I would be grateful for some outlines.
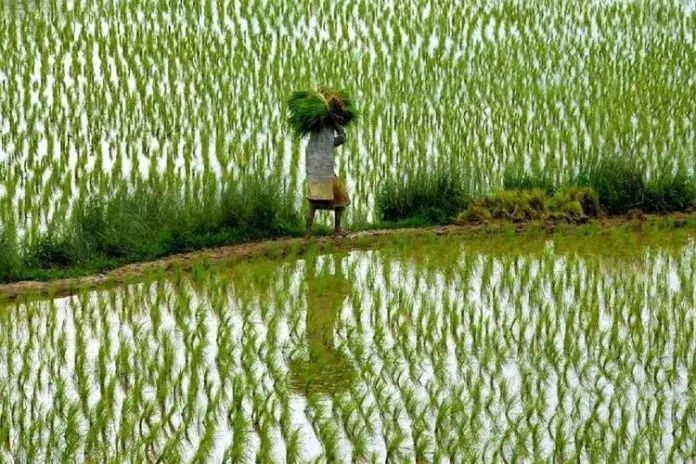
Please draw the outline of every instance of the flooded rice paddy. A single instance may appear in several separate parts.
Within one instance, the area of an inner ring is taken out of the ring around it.
[[[299,202],[304,190],[303,143],[293,139],[284,124],[284,102],[292,90],[325,84],[346,89],[356,98],[363,115],[338,155],[337,167],[353,197],[353,207],[347,212],[349,221],[374,220],[374,199],[383,178],[412,175],[437,164],[454,165],[466,171],[472,191],[482,192],[499,186],[506,167],[547,174],[557,182],[567,178],[592,159],[617,153],[632,155],[649,173],[679,167],[693,173],[696,56],[693,52],[696,21],[693,1],[475,1],[471,2],[419,0],[375,2],[368,0],[331,1],[201,0],[72,1],[68,0],[16,1],[3,2],[4,14],[0,15],[0,224],[30,234],[68,216],[76,199],[111,195],[118,187],[142,185],[158,177],[192,195],[211,184],[230,185],[258,171],[282,180]]]
[[[0,308],[0,458],[5,462],[187,462],[454,462],[485,461],[675,462],[692,460],[696,451],[696,295],[694,280],[696,243],[671,231],[648,239],[637,233],[622,232],[587,238],[555,236],[447,238],[400,241],[372,250],[302,255],[280,261],[261,259],[228,267],[195,266],[191,274],[154,275],[130,285],[48,301],[23,301]]]
[[[190,274],[154,275],[133,284],[51,300],[29,300],[0,306],[0,462],[453,462],[483,461],[680,462],[696,456],[695,244],[671,231],[646,241],[638,234],[566,240],[545,237],[420,240],[346,253],[312,253],[281,261],[261,260],[226,268],[198,265]],[[507,168],[547,174],[558,183],[598,157],[629,153],[650,175],[680,167],[693,174],[695,163],[696,12],[692,1],[472,1],[432,0],[322,2],[241,0],[3,1],[0,16],[0,229],[30,236],[61,224],[79,200],[161,180],[192,197],[213,185],[231,185],[260,171],[283,182],[299,203],[304,186],[303,143],[293,139],[283,123],[283,103],[292,90],[325,84],[349,90],[363,112],[336,161],[354,199],[348,221],[374,220],[374,198],[384,178],[414,174],[439,164],[463,169],[474,193],[498,187]]]

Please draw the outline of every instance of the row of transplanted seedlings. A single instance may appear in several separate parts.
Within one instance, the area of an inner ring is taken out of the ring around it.
[[[337,160],[354,198],[353,217],[373,218],[373,200],[382,179],[424,169],[436,160],[449,161],[466,170],[475,191],[499,185],[503,170],[512,164],[563,179],[592,157],[626,152],[643,160],[651,171],[681,164],[693,169],[694,138],[693,115],[694,36],[696,16],[674,1],[642,2],[476,2],[463,8],[456,2],[413,0],[384,4],[361,0],[341,2],[180,1],[78,2],[78,7],[64,11],[62,1],[36,2],[24,13],[0,17],[0,221],[30,233],[66,215],[75,199],[94,194],[108,196],[119,185],[134,185],[160,175],[184,192],[195,192],[206,182],[234,183],[238,177],[258,169],[285,180],[290,191],[300,199],[303,185],[302,146],[283,125],[284,102],[291,90],[325,83],[350,90],[363,113]]]
[[[675,252],[648,250],[639,259],[558,254],[551,248],[532,254],[492,255],[460,250],[449,245],[412,259],[411,253],[361,252],[283,264],[248,265],[240,272],[217,272],[197,265],[190,278],[152,276],[144,283],[42,303],[18,304],[0,311],[0,455],[4,460],[141,462],[161,457],[167,462],[375,461],[380,462],[434,462],[547,460],[600,462],[686,460],[696,453],[696,374],[694,246]],[[340,309],[327,334],[342,370],[354,373],[348,378],[326,366],[322,377],[298,377],[296,365],[308,356],[308,325],[328,309],[309,299],[308,265],[335,274],[339,268],[349,283],[348,292],[325,290]],[[329,378],[351,380],[326,386]]]

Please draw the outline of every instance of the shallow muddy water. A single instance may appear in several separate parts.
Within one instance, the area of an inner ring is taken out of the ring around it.
[[[325,461],[458,462],[472,460],[543,460],[680,461],[694,455],[696,418],[695,244],[670,232],[649,240],[625,231],[622,235],[574,241],[548,237],[408,240],[373,250],[304,257],[285,261],[257,260],[229,268],[196,266],[191,275],[152,276],[141,283],[54,300],[19,303],[0,309],[0,457],[22,461],[52,460],[139,462],[161,456],[168,462],[207,460],[211,462]]]

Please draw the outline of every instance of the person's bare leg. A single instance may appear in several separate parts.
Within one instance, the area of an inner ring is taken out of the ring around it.
[[[307,214],[306,227],[306,238],[310,238],[311,237],[314,219],[315,218],[316,208],[310,202],[309,209],[309,210]]]
[[[343,233],[341,226],[341,222],[343,214],[345,208],[335,208],[335,222],[334,235],[342,235]]]

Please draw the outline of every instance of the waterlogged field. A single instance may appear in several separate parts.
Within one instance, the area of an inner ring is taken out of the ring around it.
[[[696,450],[696,383],[695,291],[696,243],[672,231],[652,238],[623,233],[573,241],[543,237],[433,240],[397,242],[374,250],[327,254],[312,253],[280,261],[261,260],[226,268],[195,267],[191,275],[151,276],[140,283],[54,300],[17,303],[0,309],[0,455],[5,462],[144,462],[162,458],[163,462],[437,462],[495,461],[674,462],[693,460]],[[630,244],[629,252],[617,253],[619,243]]]
[[[676,462],[696,459],[695,242],[674,230],[655,237],[620,232],[598,236],[412,240],[344,253],[318,253],[224,267],[196,265],[191,273],[154,274],[132,284],[56,299],[0,303],[0,462],[356,462],[579,461],[600,462]],[[304,186],[303,146],[284,125],[284,103],[292,90],[325,84],[350,91],[363,113],[338,155],[338,169],[354,198],[347,219],[357,225],[375,219],[375,196],[386,177],[418,175],[436,166],[460,168],[472,194],[498,188],[507,169],[538,174],[559,185],[596,159],[627,155],[650,176],[696,170],[695,3],[677,0],[631,1],[392,1],[131,0],[127,1],[9,0],[0,8],[0,261],[0,277],[16,278],[17,250],[47,231],[58,231],[79,202],[157,184],[190,199],[218,194],[260,173],[283,184],[299,207]],[[31,259],[50,267],[75,256],[43,256],[51,247],[38,247]]]
[[[67,218],[76,201],[95,195],[106,198],[123,186],[136,187],[161,177],[184,194],[193,196],[212,186],[235,184],[257,170],[282,181],[299,203],[303,190],[303,147],[284,126],[284,102],[292,90],[326,84],[349,90],[364,113],[339,155],[338,167],[354,198],[348,221],[374,220],[374,198],[382,178],[411,174],[440,163],[456,165],[466,171],[472,192],[499,186],[504,170],[510,166],[543,173],[560,182],[589,160],[618,153],[631,155],[651,173],[694,168],[695,46],[696,15],[692,1],[497,1],[473,2],[414,0],[391,2],[352,0],[339,2],[239,0],[31,1],[5,1],[0,19],[0,225],[30,236]]]

